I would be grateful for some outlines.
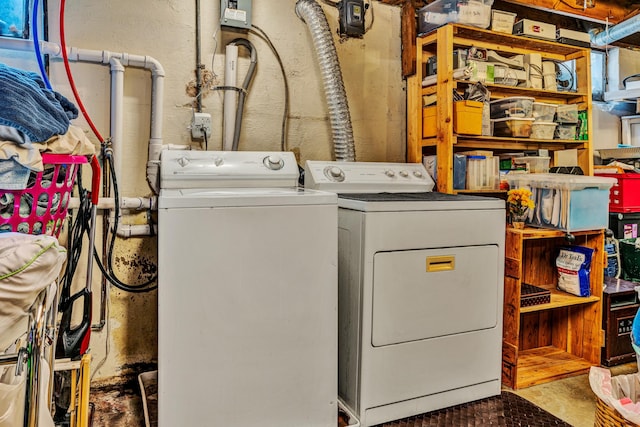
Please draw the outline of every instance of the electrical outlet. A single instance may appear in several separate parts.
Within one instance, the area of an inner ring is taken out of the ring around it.
[[[211,115],[208,113],[197,113],[197,112],[193,114],[191,126],[191,132],[192,138],[197,139],[205,139],[205,133],[207,138],[211,137],[212,128]]]

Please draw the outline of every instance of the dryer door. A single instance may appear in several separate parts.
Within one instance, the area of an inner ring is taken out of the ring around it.
[[[500,280],[498,276],[500,259],[498,259],[499,249],[496,245],[474,246],[386,252],[375,253],[374,261],[372,345],[376,347],[486,329],[496,327],[501,311],[498,306]]]

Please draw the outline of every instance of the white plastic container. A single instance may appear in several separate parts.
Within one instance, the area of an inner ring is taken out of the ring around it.
[[[557,174],[509,174],[505,176],[510,188],[529,188],[533,193],[532,198],[535,203],[535,207],[525,222],[533,227],[553,228],[570,232],[577,231],[603,229],[608,227],[609,210],[609,190],[617,180],[613,178]]]
[[[548,173],[549,171],[550,157],[540,156],[526,156],[522,157],[518,157],[513,159],[518,164],[525,164],[528,172],[531,173]]]
[[[537,139],[550,140],[554,138],[555,130],[558,123],[552,122],[533,121],[531,128],[531,133],[530,138]]]
[[[488,28],[491,21],[491,7],[494,0],[437,0],[429,4],[418,10],[418,30],[419,34],[425,34],[447,23],[458,23],[475,26],[481,28]]]
[[[533,111],[532,116],[536,121],[549,122],[553,122],[554,120],[557,108],[557,104],[553,104],[537,102],[533,102]]]

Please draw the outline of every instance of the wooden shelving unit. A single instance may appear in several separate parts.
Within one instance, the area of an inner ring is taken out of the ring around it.
[[[599,365],[604,333],[602,329],[602,308],[601,303],[604,261],[604,230],[573,232],[575,244],[593,248],[594,252],[591,263],[590,283],[591,297],[579,297],[556,290],[557,277],[555,262],[559,247],[568,245],[565,232],[556,230],[527,228],[519,231],[510,227],[506,230],[505,253],[503,356],[502,383],[514,390],[587,372],[592,365]],[[520,307],[521,283],[525,283],[551,290],[551,303]]]
[[[576,78],[576,92],[570,92],[516,87],[497,84],[485,84],[491,92],[492,99],[514,96],[532,96],[539,102],[562,104],[577,104],[579,109],[588,111],[588,128],[592,130],[591,102],[590,49],[505,34],[457,24],[448,24],[416,40],[416,73],[407,79],[407,116],[407,161],[421,163],[423,155],[437,155],[437,191],[453,194],[453,153],[473,149],[491,150],[495,153],[542,149],[557,150],[574,148],[578,150],[579,165],[588,176],[593,173],[593,150],[589,140],[539,140],[523,138],[500,138],[488,136],[466,136],[453,134],[453,91],[464,92],[470,81],[453,79],[453,49],[474,47],[493,50],[505,57],[535,52],[540,53],[543,60],[566,61],[575,60]],[[437,137],[423,138],[423,96],[437,94],[436,121]],[[426,75],[426,61],[437,54],[437,74],[434,83],[423,88],[422,82]]]

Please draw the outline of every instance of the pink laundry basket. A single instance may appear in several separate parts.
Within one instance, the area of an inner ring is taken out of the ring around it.
[[[80,167],[88,161],[86,156],[42,153],[44,171],[35,173],[35,182],[31,177],[28,188],[17,190],[8,190],[0,189],[0,232],[19,232],[29,234],[45,234],[58,237],[62,227],[77,174]]]

